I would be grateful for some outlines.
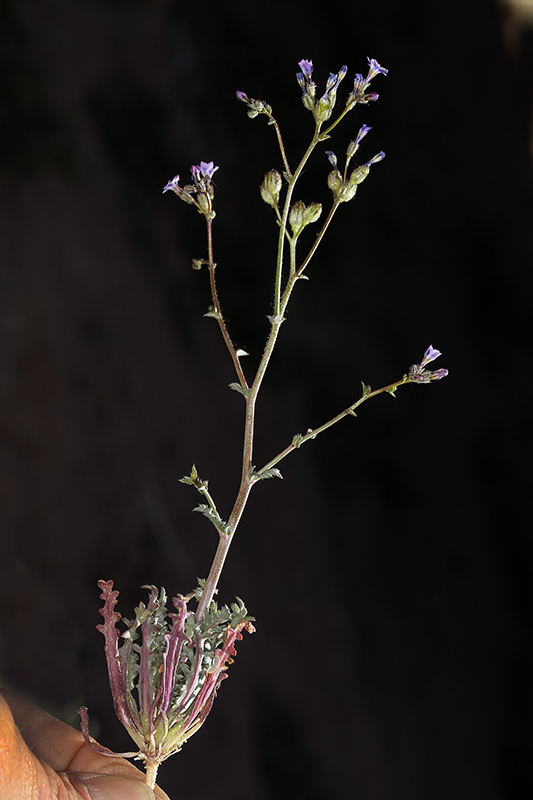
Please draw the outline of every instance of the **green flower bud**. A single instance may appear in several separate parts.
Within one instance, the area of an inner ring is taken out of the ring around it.
[[[370,170],[368,166],[364,165],[355,169],[352,173],[349,180],[349,184],[360,184],[368,175]]]
[[[203,192],[199,192],[197,197],[197,201],[199,212],[203,214],[207,219],[212,219],[215,217],[215,213],[212,208],[211,198],[208,194]]]
[[[331,100],[328,95],[324,95],[326,96],[321,97],[316,104],[315,111],[315,118],[318,123],[322,123],[329,119],[332,113],[334,105],[334,101]]]
[[[282,185],[282,176],[275,170],[270,170],[265,176],[263,183],[260,188],[261,196],[264,201],[276,209]]]
[[[305,206],[302,201],[297,201],[292,207],[289,214],[289,221],[293,231],[293,235],[297,236],[304,227],[304,218]]]
[[[305,209],[303,216],[303,225],[316,222],[319,218],[322,212],[322,204],[315,202]]]
[[[327,180],[328,186],[332,191],[335,197],[337,196],[343,185],[343,181],[341,173],[337,170],[333,170],[333,171],[329,173]]]
[[[353,199],[357,191],[358,185],[349,183],[341,190],[339,197],[340,202],[347,202]]]

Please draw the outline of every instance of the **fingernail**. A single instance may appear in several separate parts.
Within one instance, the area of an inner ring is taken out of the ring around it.
[[[91,800],[155,800],[155,796],[151,788],[145,783],[141,781],[120,776],[100,776],[82,779],[80,780],[87,790]]]

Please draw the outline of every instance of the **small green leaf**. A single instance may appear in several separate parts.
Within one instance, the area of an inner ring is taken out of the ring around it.
[[[279,469],[274,467],[269,469],[265,470],[260,473],[256,473],[257,479],[269,479],[275,477],[282,479],[284,479]]]
[[[235,382],[230,384],[229,383],[229,388],[241,394],[245,397],[248,397],[250,394],[250,389],[242,386],[240,383]]]

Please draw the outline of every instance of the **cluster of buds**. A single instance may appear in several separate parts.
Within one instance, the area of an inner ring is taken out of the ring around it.
[[[104,605],[100,612],[105,622],[97,627],[104,635],[109,678],[116,714],[137,746],[139,752],[114,754],[97,746],[89,737],[87,708],[80,709],[83,734],[90,745],[107,754],[140,758],[149,767],[157,769],[160,763],[178,750],[201,727],[211,708],[218,688],[235,653],[234,643],[242,638],[242,631],[254,632],[252,620],[242,602],[219,608],[213,600],[201,621],[186,607],[193,597],[200,598],[202,586],[187,596],[178,595],[172,599],[177,613],[166,613],[166,592],[149,585],[150,595],[147,605],[141,602],[135,610],[135,618],[132,622],[122,618],[114,609],[119,592],[113,589],[113,581],[98,581]],[[120,635],[116,624],[122,620],[127,629]],[[119,648],[119,636],[125,640]]]
[[[338,161],[336,155],[331,151],[326,152],[329,161],[334,168],[328,175],[328,186],[332,190],[334,198],[337,202],[347,202],[355,196],[359,184],[363,182],[369,173],[371,165],[380,161],[385,157],[385,153],[381,151],[364,164],[354,169],[351,173],[349,177],[347,176],[349,163],[359,148],[360,143],[364,136],[371,130],[371,126],[363,125],[360,130],[355,140],[351,141],[348,146],[346,153],[346,163],[343,177],[338,168]]]
[[[330,73],[327,83],[325,92],[320,99],[316,100],[316,86],[312,79],[313,65],[312,61],[308,60],[303,60],[298,63],[303,72],[297,74],[296,76],[303,93],[302,100],[304,105],[307,109],[312,111],[318,124],[322,123],[329,119],[333,111],[336,101],[337,90],[341,82],[347,73],[347,66],[343,66],[338,73]]]
[[[429,383],[435,380],[440,380],[448,375],[448,370],[444,368],[437,370],[427,370],[426,366],[440,356],[441,352],[434,348],[430,345],[425,354],[420,364],[412,365],[409,371],[408,376],[410,382],[419,383]]]
[[[330,118],[335,105],[338,86],[347,73],[347,66],[342,66],[338,73],[330,73],[324,94],[317,100],[316,93],[316,85],[312,79],[313,67],[313,61],[304,59],[298,63],[301,70],[296,76],[303,93],[302,100],[305,107],[313,113],[317,124],[321,124]],[[355,76],[354,87],[346,102],[346,108],[351,110],[357,103],[365,104],[378,98],[378,94],[374,92],[366,93],[372,79],[378,74],[387,74],[388,70],[380,66],[376,59],[369,59],[369,71],[365,79],[360,73]]]
[[[270,118],[272,118],[272,109],[270,105],[263,101],[249,98],[244,91],[236,91],[236,98],[248,105],[248,115],[250,118],[254,118],[261,114],[265,114]]]
[[[207,219],[212,219],[216,216],[213,209],[214,189],[212,181],[213,174],[218,168],[213,161],[209,162],[205,162],[201,161],[199,166],[191,166],[192,184],[181,187],[179,185],[180,175],[177,175],[165,185],[163,192],[172,191],[179,197],[187,203],[195,205],[200,213],[204,215]]]

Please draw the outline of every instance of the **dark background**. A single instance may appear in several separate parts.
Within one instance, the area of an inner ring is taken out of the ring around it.
[[[238,487],[243,403],[226,385],[235,379],[215,322],[202,317],[209,304],[207,273],[191,271],[190,259],[206,254],[203,218],[161,188],[178,171],[187,182],[190,164],[216,162],[215,249],[221,298],[235,342],[249,351],[248,375],[257,363],[268,331],[276,231],[272,211],[260,201],[258,187],[266,170],[282,166],[266,119],[249,120],[234,90],[269,101],[284,133],[291,164],[298,160],[312,135],[312,118],[301,105],[295,74],[300,58],[313,59],[318,87],[345,63],[349,68],[340,97],[372,56],[390,71],[373,82],[380,100],[350,116],[328,145],[340,156],[363,122],[373,126],[360,151],[362,161],[385,149],[353,203],[342,207],[304,282],[299,283],[259,405],[256,464],[261,466],[299,431],[318,425],[359,397],[361,379],[375,387],[399,378],[432,344],[444,352],[435,366],[450,369],[447,380],[378,398],[282,464],[284,481],[264,481],[252,494],[219,588],[222,602],[241,595],[257,620],[257,634],[244,640],[207,724],[160,772],[160,782],[172,798],[259,800],[503,800],[531,793],[532,721],[532,539],[529,519],[531,430],[531,278],[533,258],[533,181],[531,150],[533,39],[531,28],[512,27],[501,6],[488,0],[373,2],[179,2],[171,0],[2,0],[0,31],[0,531],[0,673],[3,684],[77,725],[76,707],[88,704],[95,736],[115,750],[131,746],[114,715],[105,670],[96,580],[112,578],[121,592],[119,608],[128,618],[149,582],[185,594],[208,569],[217,539],[208,521],[190,511],[200,498],[177,481],[195,462],[226,518]],[[306,171],[298,198],[328,202],[326,157],[320,153]]]

